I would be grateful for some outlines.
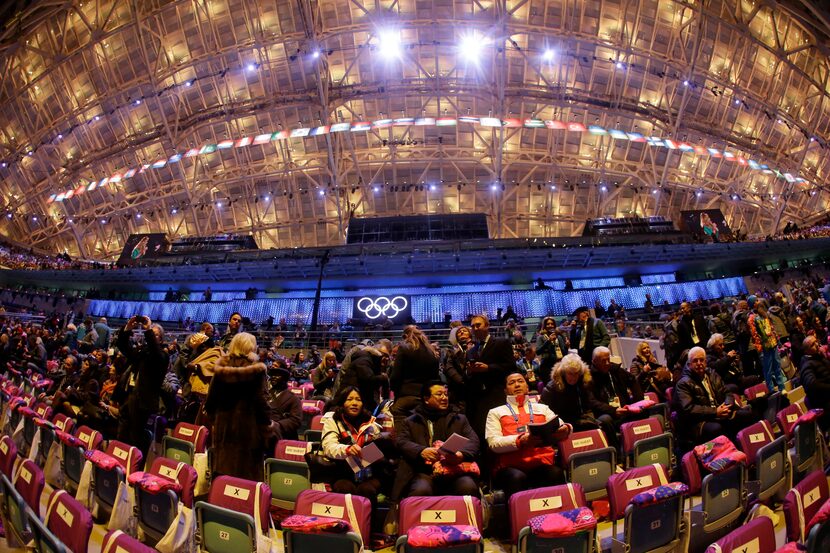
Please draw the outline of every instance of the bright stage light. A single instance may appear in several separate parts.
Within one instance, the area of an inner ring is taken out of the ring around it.
[[[459,54],[468,61],[477,62],[485,45],[487,44],[487,39],[475,33],[472,33],[462,37],[459,46]]]
[[[543,54],[543,60],[547,62],[551,62],[554,58],[555,54],[554,50],[550,49],[546,49]]]
[[[388,59],[399,58],[401,55],[401,42],[400,31],[387,29],[379,32],[378,35],[378,48],[380,53],[383,57]]]

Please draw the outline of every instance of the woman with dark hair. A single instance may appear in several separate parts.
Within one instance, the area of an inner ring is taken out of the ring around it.
[[[416,325],[408,325],[404,329],[400,346],[394,360],[390,375],[390,386],[395,395],[395,402],[391,410],[397,428],[416,406],[421,404],[420,393],[424,384],[439,378],[439,357],[424,333]]]
[[[451,330],[449,338],[450,345],[444,352],[442,371],[448,385],[451,403],[459,408],[463,413],[466,405],[466,395],[465,388],[467,377],[467,352],[473,348],[472,334],[468,326],[458,326]]]
[[[373,464],[354,473],[347,460],[360,461],[363,447],[380,438],[382,429],[375,419],[364,407],[359,388],[352,386],[348,386],[338,393],[332,403],[333,410],[323,415],[322,445],[323,453],[327,458],[336,462],[337,467],[332,476],[332,492],[345,494],[350,493],[366,497],[374,501],[381,487],[381,480],[375,473],[376,468]]]
[[[665,392],[667,388],[673,386],[672,374],[667,368],[659,363],[652,351],[648,342],[642,341],[637,345],[636,355],[632,361],[629,371],[631,375],[636,378],[644,392],[652,392],[656,393],[660,401],[665,401],[666,397]]]
[[[540,360],[538,372],[538,379],[546,386],[550,380],[552,368],[568,354],[568,340],[565,333],[559,331],[556,321],[554,317],[548,316],[542,320],[536,341],[536,353]]]

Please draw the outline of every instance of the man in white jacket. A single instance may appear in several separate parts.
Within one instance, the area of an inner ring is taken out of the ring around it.
[[[494,486],[503,490],[507,498],[514,493],[529,488],[531,483],[535,487],[554,485],[564,483],[564,473],[555,463],[555,451],[552,443],[543,443],[539,437],[531,434],[530,425],[542,425],[558,417],[547,405],[528,400],[528,385],[524,376],[516,372],[507,376],[505,384],[506,403],[490,410],[487,417],[485,435],[488,446],[496,458],[493,469],[494,473]],[[558,428],[553,434],[553,439],[557,441],[566,438],[572,430],[572,426],[560,420]]]

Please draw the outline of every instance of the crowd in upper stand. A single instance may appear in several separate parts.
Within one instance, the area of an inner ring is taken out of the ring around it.
[[[277,343],[259,343],[254,335],[244,331],[242,315],[233,313],[222,332],[205,322],[181,343],[166,340],[163,328],[139,313],[119,328],[110,328],[106,319],[84,319],[67,324],[64,317],[52,316],[39,323],[18,321],[13,314],[0,315],[0,363],[10,369],[40,373],[54,382],[43,397],[56,411],[146,451],[150,445],[145,426],[151,415],[162,414],[170,421],[198,422],[210,428],[214,446],[213,472],[260,480],[262,462],[280,439],[297,439],[304,411],[293,388],[308,386],[311,397],[325,401],[320,455],[315,455],[312,469],[336,491],[397,500],[407,495],[476,494],[483,482],[510,494],[523,489],[562,482],[565,476],[554,460],[556,443],[575,431],[600,428],[609,444],[618,447],[621,424],[646,417],[642,402],[649,396],[666,403],[674,414],[676,440],[684,450],[722,434],[734,438],[736,432],[758,417],[759,405],[741,399],[747,387],[764,381],[770,391],[783,391],[787,380],[799,379],[811,407],[830,408],[830,353],[827,346],[827,283],[818,277],[789,281],[778,290],[758,290],[752,295],[715,302],[686,302],[663,314],[647,303],[646,312],[662,330],[661,340],[642,341],[630,366],[623,366],[609,348],[613,331],[625,326],[625,311],[617,304],[580,309],[569,319],[544,318],[530,337],[512,307],[492,321],[484,315],[450,323],[448,347],[440,348],[415,325],[405,326],[398,342],[359,343],[347,350],[339,339],[331,338],[329,352],[313,348],[289,353]],[[377,446],[383,459],[354,471],[351,467],[371,443]],[[666,363],[657,361],[657,347],[664,350]],[[491,322],[505,324],[492,333]]]

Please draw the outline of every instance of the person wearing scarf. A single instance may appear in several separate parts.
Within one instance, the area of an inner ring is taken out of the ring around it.
[[[479,450],[479,440],[466,417],[450,404],[447,385],[437,380],[424,383],[420,394],[422,402],[401,425],[396,438],[396,444],[403,457],[397,473],[392,496],[396,500],[409,496],[454,495],[478,495],[477,475],[466,464],[476,460]],[[453,455],[439,450],[440,445],[447,441],[454,433],[469,440]],[[436,463],[449,467],[451,474],[442,474],[436,470]]]
[[[324,455],[337,463],[337,474],[333,478],[332,491],[336,493],[361,495],[375,501],[381,487],[381,480],[376,474],[377,467],[373,465],[354,473],[346,461],[350,457],[360,458],[362,448],[381,437],[382,428],[365,408],[359,389],[354,386],[348,386],[338,393],[333,402],[334,410],[325,414],[322,419],[322,447]]]
[[[495,455],[493,484],[495,488],[504,490],[506,500],[514,493],[528,489],[565,483],[563,470],[555,464],[555,451],[552,444],[545,444],[537,437],[532,435],[529,430],[529,424],[545,424],[558,416],[545,404],[528,401],[528,385],[524,376],[515,372],[508,375],[505,380],[506,403],[490,410],[487,416],[485,438],[490,449]],[[572,426],[560,420],[558,429],[553,436],[555,440],[565,439],[572,430]]]
[[[637,348],[637,354],[632,361],[629,371],[631,375],[635,377],[639,384],[643,393],[652,392],[656,393],[661,403],[666,400],[665,390],[673,384],[671,372],[664,366],[659,363],[652,351],[648,342],[642,340]]]
[[[749,316],[748,321],[752,344],[761,357],[762,368],[765,381],[771,393],[776,390],[784,392],[786,379],[783,374],[778,349],[778,339],[767,311],[766,299],[750,296],[747,300],[753,311]]]

